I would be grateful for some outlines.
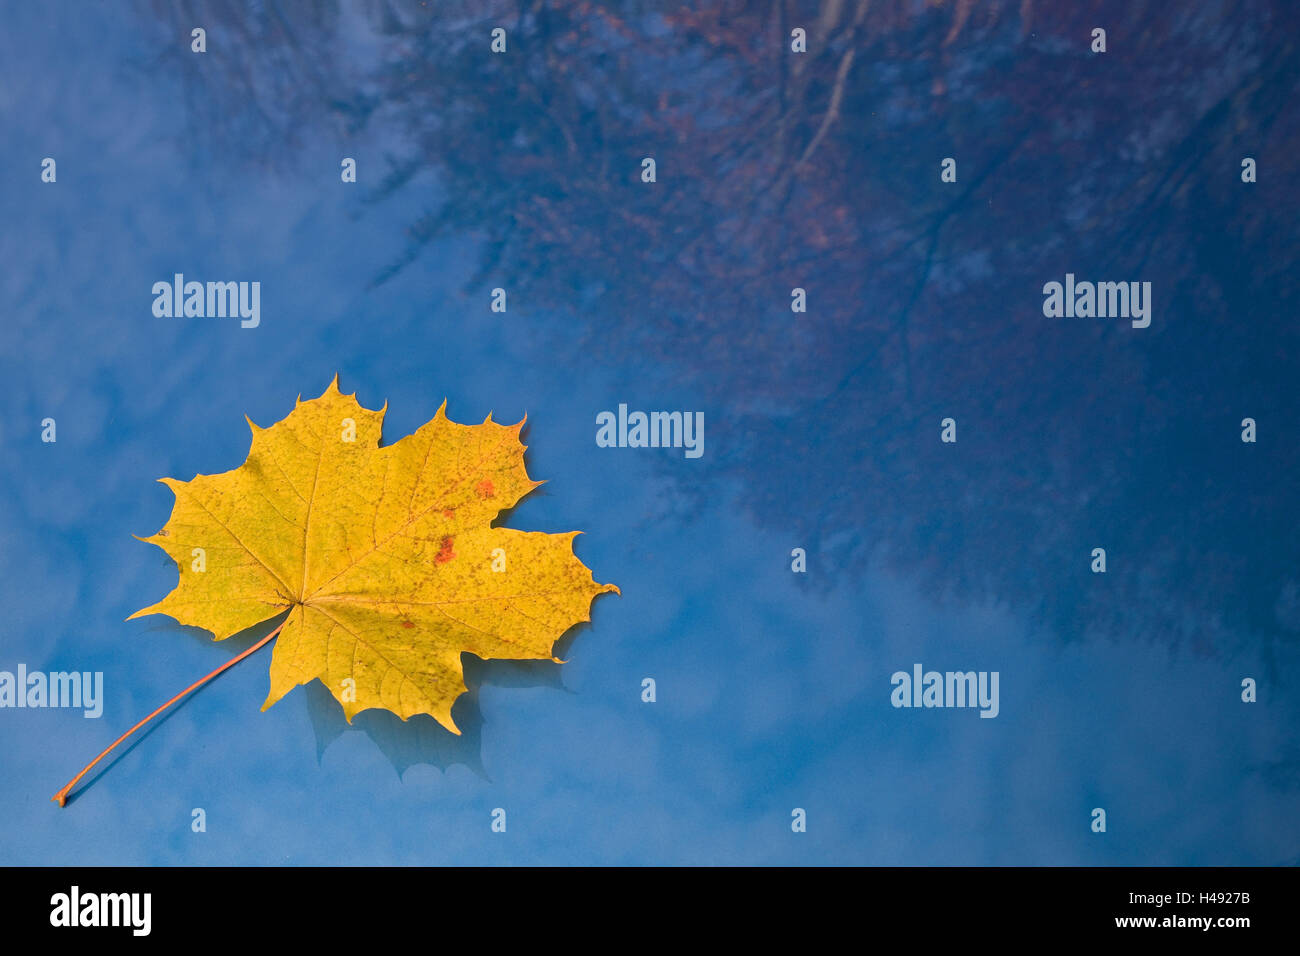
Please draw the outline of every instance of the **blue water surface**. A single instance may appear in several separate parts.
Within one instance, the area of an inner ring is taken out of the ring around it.
[[[1281,39],[1285,6],[1247,5],[1233,16],[1166,12],[1143,27],[1112,3],[1109,60],[1090,54],[1087,22],[1008,10],[958,26],[951,12],[887,8],[860,27],[835,20],[817,42],[817,6],[770,23],[770,5],[710,21],[560,2],[543,15],[264,4],[178,16],[167,4],[3,3],[0,72],[4,399],[0,417],[0,669],[102,671],[106,698],[99,720],[68,709],[0,709],[0,862],[14,864],[1278,864],[1300,859],[1294,369],[1295,56]],[[529,470],[548,482],[505,519],[515,529],[582,532],[577,555],[622,594],[601,597],[556,664],[469,663],[459,740],[426,721],[363,715],[350,728],[321,686],[298,688],[263,714],[269,649],[236,666],[186,701],[59,810],[49,797],[89,759],[150,709],[242,648],[162,618],[125,619],[175,586],[176,566],[144,537],[167,521],[173,495],[154,479],[235,469],[248,453],[246,416],[268,426],[334,377],[367,408],[387,404],[386,441],[411,433],[446,400],[453,421],[528,421]],[[1154,281],[1153,324],[1043,317],[1041,285],[1072,271],[1082,278]],[[703,411],[706,453],[596,447],[595,415],[618,407]],[[261,281],[261,322],[153,316],[151,286],[180,272],[193,279]],[[892,707],[890,675],[925,668],[999,672],[1000,712]],[[797,73],[782,37],[803,16],[816,42]],[[818,139],[847,50],[854,48],[837,115]],[[487,35],[499,20],[512,45],[494,60]],[[945,193],[938,162],[957,155],[959,180]],[[190,27],[207,25],[207,54],[190,52]],[[1244,155],[1261,163],[1253,188],[1239,181]],[[1245,416],[1260,421],[1258,444],[1239,441]],[[808,288],[809,312],[790,312],[793,287]],[[1092,548],[1108,548],[1107,574],[1091,573]],[[340,182],[342,157],[357,159],[359,182]],[[941,444],[940,419],[952,415],[960,440]],[[508,290],[508,312],[490,311],[492,288]],[[657,182],[641,182],[642,157],[657,158]],[[40,181],[45,156],[57,159],[57,183]],[[57,420],[57,443],[40,441],[44,418]],[[1258,702],[1241,701],[1243,678],[1258,682]]]

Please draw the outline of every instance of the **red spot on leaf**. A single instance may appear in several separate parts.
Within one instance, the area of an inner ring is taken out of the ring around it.
[[[413,628],[414,626],[412,622],[408,620],[402,622],[402,626],[405,628]]]
[[[444,518],[450,519],[450,518],[454,517],[455,511],[454,509],[449,508],[443,510],[442,514]]]
[[[495,496],[495,487],[490,479],[485,479],[477,485],[476,490],[477,495],[481,498],[490,498]]]
[[[439,552],[435,557],[435,563],[440,564],[445,563],[455,558],[456,554],[453,550],[453,536],[445,536],[441,542],[441,548]]]

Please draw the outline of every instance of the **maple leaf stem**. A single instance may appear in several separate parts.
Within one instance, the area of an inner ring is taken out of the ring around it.
[[[65,806],[70,791],[90,770],[119,745],[147,723],[178,701],[235,664],[254,653],[277,636],[286,624],[287,619],[259,641],[180,692],[161,705],[119,737],[88,764],[60,790],[51,799],[61,807]]]

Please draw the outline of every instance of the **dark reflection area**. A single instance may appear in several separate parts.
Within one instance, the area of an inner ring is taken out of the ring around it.
[[[708,408],[708,464],[681,480],[678,499],[710,498],[734,479],[743,510],[811,555],[810,588],[853,582],[871,560],[921,581],[936,599],[994,600],[1027,612],[1063,641],[1093,634],[1217,653],[1234,643],[1295,646],[1300,572],[1296,364],[1300,351],[1295,213],[1300,167],[1299,56],[1294,5],[1260,0],[1221,7],[1146,2],[931,4],[845,0],[679,5],[552,2],[445,4],[377,0],[359,7],[379,50],[371,62],[347,54],[360,25],[335,6],[227,2],[203,5],[207,21],[240,37],[221,59],[173,55],[190,80],[197,134],[248,143],[251,158],[311,127],[340,137],[392,137],[387,170],[371,198],[399,197],[419,172],[433,172],[441,199],[411,220],[407,252],[374,282],[388,282],[443,237],[475,237],[480,257],[466,284],[476,291],[508,277],[512,300],[567,315],[553,347],[617,369],[634,362],[640,389],[661,377]],[[1152,320],[1045,317],[1042,286],[1069,273],[1083,281],[1152,282]],[[188,4],[146,5],[168,36],[190,28]],[[509,29],[509,55],[485,53],[495,24]],[[1090,573],[1092,548],[1107,549],[1107,574]],[[807,30],[807,53],[790,53],[791,28]],[[941,419],[957,421],[958,443],[939,442]],[[1089,49],[1095,26],[1108,28],[1108,53]],[[1257,444],[1239,440],[1246,417],[1260,423]],[[657,159],[657,183],[640,181],[644,156]],[[807,312],[790,311],[792,288],[807,290]],[[1241,181],[1243,157],[1257,161],[1258,182]],[[956,182],[940,180],[943,158],[956,159]]]

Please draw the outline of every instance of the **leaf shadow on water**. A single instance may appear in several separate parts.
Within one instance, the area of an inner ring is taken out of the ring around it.
[[[560,664],[543,660],[483,660],[467,652],[462,655],[467,690],[454,703],[452,714],[461,735],[453,734],[429,715],[417,714],[404,721],[394,713],[380,709],[370,709],[357,714],[350,725],[345,720],[341,706],[321,681],[315,680],[306,685],[307,708],[317,740],[317,760],[321,761],[327,748],[347,732],[361,732],[370,738],[389,761],[400,779],[411,766],[427,764],[444,771],[459,763],[486,781],[492,780],[482,763],[481,747],[484,722],[479,703],[481,686],[537,688],[548,687],[568,692],[563,682]]]
[[[392,712],[374,708],[357,714],[350,726],[344,718],[342,707],[320,680],[306,684],[307,708],[317,738],[317,758],[319,763],[329,745],[348,731],[359,731],[370,738],[393,766],[400,779],[410,767],[425,763],[444,771],[460,763],[485,780],[492,781],[482,763],[481,750],[483,719],[479,704],[480,689],[484,686],[527,688],[547,687],[571,693],[563,681],[562,665],[549,660],[484,660],[469,652],[461,654],[467,689],[454,703],[452,714],[461,735],[453,734],[428,715],[416,715],[404,721]],[[554,654],[564,660],[579,635],[591,627],[588,621],[571,627],[556,643]]]

